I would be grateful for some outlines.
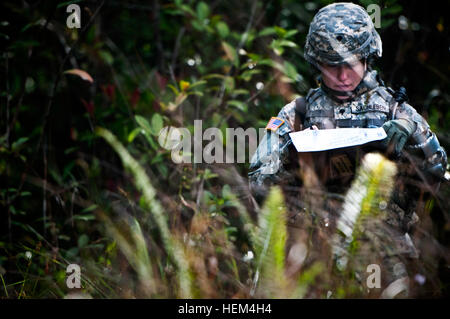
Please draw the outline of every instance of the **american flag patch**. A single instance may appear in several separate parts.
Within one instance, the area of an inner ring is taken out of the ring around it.
[[[268,123],[265,129],[269,129],[273,131],[276,131],[285,121],[277,117],[272,117]]]

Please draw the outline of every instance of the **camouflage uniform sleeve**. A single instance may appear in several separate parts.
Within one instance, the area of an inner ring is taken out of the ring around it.
[[[270,186],[274,184],[279,184],[281,181],[288,182],[294,178],[294,175],[285,168],[289,157],[289,147],[292,143],[288,133],[293,131],[293,126],[295,115],[295,100],[283,107],[277,116],[285,122],[275,131],[267,129],[252,158],[250,163],[249,182],[251,191],[256,197],[265,196]]]
[[[411,120],[416,123],[416,129],[409,140],[407,145],[407,149],[412,150],[419,151],[425,159],[423,167],[424,172],[433,177],[439,179],[445,174],[447,163],[447,156],[445,150],[440,144],[435,134],[431,130],[427,122],[412,106],[406,103],[402,103],[398,108],[394,116],[395,119],[404,119]]]

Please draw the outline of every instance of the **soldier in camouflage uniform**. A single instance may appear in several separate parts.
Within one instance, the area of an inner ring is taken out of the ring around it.
[[[380,143],[373,143],[365,146],[367,152],[376,150],[399,161],[406,154],[414,154],[420,158],[421,173],[428,183],[436,185],[445,172],[447,161],[446,154],[424,118],[410,105],[405,102],[405,92],[396,92],[385,86],[375,71],[370,69],[371,61],[382,56],[382,45],[380,37],[374,27],[370,17],[362,7],[351,3],[335,3],[322,8],[316,15],[311,23],[305,46],[304,58],[321,74],[319,78],[320,87],[310,90],[305,98],[298,98],[282,108],[278,115],[270,120],[266,128],[266,133],[251,160],[249,178],[251,190],[257,199],[261,200],[266,194],[269,186],[274,184],[307,186],[305,178],[299,185],[299,154],[296,152],[288,133],[306,129],[364,128],[383,127],[388,137]],[[322,173],[318,171],[318,184],[326,186],[327,190],[343,192],[347,189],[353,176],[358,151],[353,148],[329,151],[311,155],[309,163],[326,166]],[[414,217],[411,208],[408,213],[408,199],[400,198],[390,204],[391,211],[396,211],[391,225],[405,238],[399,246],[406,247],[409,254],[416,254],[405,225],[411,224]],[[388,262],[388,273],[396,273],[386,281],[393,281],[406,275],[404,270],[399,271],[402,263]]]

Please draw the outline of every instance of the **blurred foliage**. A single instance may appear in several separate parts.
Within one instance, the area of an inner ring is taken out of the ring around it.
[[[173,163],[170,153],[158,144],[159,131],[165,126],[186,127],[193,133],[195,119],[203,119],[203,128],[218,127],[224,134],[227,127],[264,127],[269,117],[277,114],[283,105],[315,86],[315,74],[303,57],[303,47],[310,22],[317,10],[332,1],[196,1],[40,1],[31,1],[3,1],[0,6],[4,14],[0,22],[1,62],[0,202],[1,212],[0,253],[1,296],[9,298],[61,298],[72,294],[66,286],[66,266],[71,263],[81,264],[83,293],[97,298],[166,297],[226,298],[275,297],[306,297],[327,298],[331,286],[336,292],[333,297],[359,296],[350,285],[329,267],[329,253],[326,249],[292,268],[286,246],[285,212],[279,208],[287,199],[275,188],[262,209],[251,200],[246,181],[248,163],[219,165]],[[424,6],[421,1],[360,1],[364,7],[377,2],[381,8],[381,36],[383,40],[383,59],[375,66],[390,86],[407,86],[411,104],[426,117],[446,149],[450,149],[448,55],[449,21],[441,4]],[[419,296],[441,296],[448,293],[448,202],[430,199],[422,206],[426,244],[436,238],[443,252],[424,255],[431,266],[429,282],[415,293]],[[81,29],[66,28],[67,7],[71,2],[81,6]],[[450,196],[448,183],[441,186],[441,198]],[[305,246],[299,245],[296,254],[304,257]]]

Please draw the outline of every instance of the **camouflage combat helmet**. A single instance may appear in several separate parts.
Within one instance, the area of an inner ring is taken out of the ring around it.
[[[309,63],[316,65],[318,62],[333,65],[364,59],[372,56],[377,57],[381,57],[382,53],[382,45],[380,37],[374,27],[372,20],[365,10],[361,7],[352,3],[335,3],[322,8],[316,15],[311,23],[307,37],[304,56]]]

